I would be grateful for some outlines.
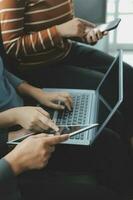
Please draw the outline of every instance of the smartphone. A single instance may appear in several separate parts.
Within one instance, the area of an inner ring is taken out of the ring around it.
[[[65,126],[58,128],[60,129],[59,132],[61,134],[69,134],[70,138],[71,137],[78,134],[86,131],[90,129],[94,128],[98,126],[97,122],[96,124],[85,125],[81,126],[79,125]]]
[[[107,23],[103,24],[102,24],[96,27],[102,32],[109,31],[110,31],[118,27],[119,24],[121,20],[120,18],[116,18],[116,19]]]

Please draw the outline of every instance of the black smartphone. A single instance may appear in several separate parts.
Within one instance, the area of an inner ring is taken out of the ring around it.
[[[121,20],[120,18],[116,18],[116,19],[107,23],[99,25],[97,27],[101,32],[110,31],[118,27],[119,24]]]

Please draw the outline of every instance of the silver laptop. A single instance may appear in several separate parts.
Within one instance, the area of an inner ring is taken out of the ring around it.
[[[95,139],[101,132],[105,127],[109,121],[120,105],[123,99],[123,68],[122,55],[122,51],[119,51],[118,55],[114,60],[110,67],[104,76],[102,80],[98,86],[96,90],[89,90],[73,89],[45,88],[45,91],[66,91],[70,93],[72,95],[73,99],[73,108],[72,112],[66,111],[68,110],[60,111],[52,111],[51,116],[57,125],[62,126],[76,126],[74,125],[86,126],[90,124],[98,123],[100,125],[97,127],[89,130],[78,134],[72,137],[68,140],[62,143],[68,144],[79,145],[88,145],[92,144]],[[111,88],[110,90],[110,86],[111,84]]]
[[[114,60],[109,69],[98,86],[96,90],[89,90],[73,89],[45,88],[45,91],[67,91],[72,95],[73,99],[73,108],[72,112],[66,111],[68,110],[61,111],[47,110],[51,113],[51,117],[60,128],[61,129],[65,130],[64,132],[66,134],[66,129],[73,133],[70,139],[61,143],[76,145],[91,145],[95,139],[101,132],[105,127],[109,121],[120,105],[123,99],[123,69],[122,54],[121,50],[118,55]],[[14,140],[7,142],[7,144],[17,144],[27,137],[33,134],[33,133],[22,136],[22,137],[18,138],[18,137]],[[81,130],[81,132],[77,134],[73,134],[75,130]],[[91,127],[91,129],[87,130],[87,127]],[[93,125],[98,124],[98,127]],[[82,131],[83,129],[88,131]],[[111,84],[111,89],[109,88]]]

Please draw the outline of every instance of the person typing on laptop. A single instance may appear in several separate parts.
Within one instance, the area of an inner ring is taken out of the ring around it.
[[[71,96],[67,93],[45,93],[40,89],[32,86],[20,79],[5,70],[2,59],[3,55],[0,59],[0,78],[1,82],[0,87],[0,153],[2,147],[6,142],[9,138],[13,138],[14,132],[9,132],[9,127],[16,125],[20,125],[23,129],[14,133],[17,134],[24,134],[30,131],[35,132],[43,132],[45,129],[50,128],[58,132],[58,128],[51,120],[48,113],[40,107],[34,107],[24,106],[21,96],[27,94],[32,96],[42,104],[55,109],[64,109],[64,106],[55,104],[55,100],[59,100],[63,101],[65,106],[70,110],[72,106],[72,100]],[[16,177],[25,171],[29,170],[45,168],[51,155],[55,148],[55,145],[68,139],[69,135],[53,136],[48,137],[46,134],[42,133],[34,136],[30,136],[18,145],[10,152],[6,156],[3,152],[3,157],[0,161],[0,198],[3,200],[17,200],[21,199],[21,195],[18,189]],[[57,179],[55,184],[52,183],[53,190],[52,195],[49,189],[49,184],[47,185],[45,192],[41,191],[42,196],[40,198],[44,199],[50,199],[53,195],[58,197],[58,199],[62,199],[64,197],[64,193],[70,199],[76,198],[80,196],[82,197],[82,192],[84,193],[87,199],[91,199],[98,200],[99,198],[103,199],[118,200],[118,196],[111,191],[103,187],[99,186],[92,186],[88,184],[67,184],[66,186],[61,183],[57,184]],[[55,185],[60,187],[61,191],[60,190],[56,190]],[[35,196],[35,199],[38,199],[38,197]],[[45,180],[47,184],[48,180]]]

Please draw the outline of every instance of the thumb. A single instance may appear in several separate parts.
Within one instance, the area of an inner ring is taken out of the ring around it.
[[[65,134],[63,135],[56,135],[49,137],[45,137],[45,142],[47,142],[47,144],[51,145],[55,145],[59,143],[63,142],[69,139],[69,134]]]

